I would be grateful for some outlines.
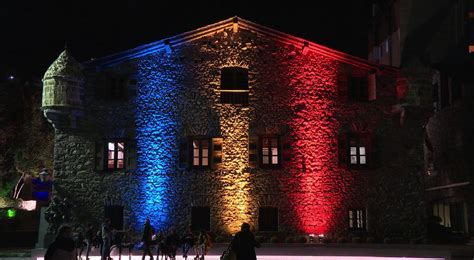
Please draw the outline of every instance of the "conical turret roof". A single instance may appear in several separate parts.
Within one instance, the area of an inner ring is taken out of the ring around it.
[[[69,53],[67,50],[64,50],[54,62],[50,65],[48,69],[44,75],[43,79],[54,77],[62,77],[76,79],[82,79],[83,75],[80,63],[75,60]]]

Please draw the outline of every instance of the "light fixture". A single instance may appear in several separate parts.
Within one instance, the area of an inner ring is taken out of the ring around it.
[[[49,173],[48,173],[46,168],[43,168],[41,172],[39,174],[40,179],[43,183],[44,182],[48,181],[49,177]]]

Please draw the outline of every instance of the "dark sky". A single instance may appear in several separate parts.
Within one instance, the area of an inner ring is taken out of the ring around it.
[[[191,0],[187,1],[171,0],[140,1],[122,0],[111,1],[69,0],[55,1],[41,0],[24,1],[20,0],[8,0],[0,2],[0,74],[2,80],[11,74],[22,78],[41,77],[49,65],[63,49],[66,41],[71,52],[80,62],[95,57],[99,57],[138,46],[187,31],[237,15],[243,18],[347,53],[365,58],[367,41],[368,15],[367,0],[338,0],[288,1],[276,0],[272,1],[244,0]]]

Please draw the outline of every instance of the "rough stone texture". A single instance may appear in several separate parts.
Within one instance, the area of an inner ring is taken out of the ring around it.
[[[234,33],[230,29],[174,48],[171,53],[157,52],[98,71],[88,71],[85,101],[85,116],[81,129],[73,132],[56,130],[55,177],[57,190],[68,195],[78,207],[78,219],[101,219],[104,199],[114,200],[125,206],[125,223],[139,229],[147,216],[157,228],[166,228],[172,225],[182,228],[190,223],[191,206],[209,206],[211,210],[211,230],[217,233],[235,232],[243,221],[258,225],[258,206],[275,206],[279,208],[279,231],[325,234],[334,237],[348,235],[348,222],[347,209],[352,208],[368,208],[368,233],[379,237],[396,236],[407,238],[420,236],[423,232],[421,194],[415,165],[418,158],[412,158],[410,152],[414,148],[401,146],[402,139],[411,135],[410,128],[401,129],[396,118],[391,117],[391,106],[395,104],[395,79],[384,75],[378,76],[377,100],[365,103],[347,102],[347,75],[368,75],[368,70],[354,67],[312,52],[304,54],[292,45],[285,45],[244,30]],[[218,170],[188,170],[178,167],[179,140],[189,135],[200,135],[223,138],[223,168]],[[138,155],[137,169],[133,171],[105,172],[94,170],[95,144],[105,138],[127,138],[136,139]],[[291,155],[283,163],[283,168],[270,170],[248,167],[249,138],[264,134],[279,134],[286,147],[283,152]],[[370,170],[351,170],[339,161],[339,135],[354,131],[362,132],[371,137],[374,148]],[[226,66],[241,66],[249,69],[250,102],[248,108],[219,103],[220,69]],[[124,102],[103,102],[95,95],[104,83],[104,75],[112,72],[137,78],[136,90]]]
[[[42,107],[50,107],[63,106],[75,108],[82,108],[82,86],[83,76],[80,65],[65,49],[56,60],[50,65],[43,78],[43,94]]]

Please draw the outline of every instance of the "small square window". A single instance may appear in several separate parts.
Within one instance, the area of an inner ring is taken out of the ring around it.
[[[204,230],[209,231],[210,229],[210,208],[208,207],[202,206],[204,207],[192,207],[191,214],[191,229],[195,231],[199,231]]]
[[[221,99],[221,103],[226,104],[233,104],[248,105],[248,97],[249,93],[248,80],[248,73],[247,69],[239,67],[226,67],[221,69],[221,82],[220,89]]]
[[[259,217],[258,221],[259,225],[259,230],[262,231],[278,231],[278,208],[276,207],[260,207],[259,210]]]
[[[369,90],[368,77],[350,77],[348,84],[349,91],[348,92],[348,99],[351,101],[361,102],[370,100],[369,99]]]
[[[124,162],[125,154],[125,143],[123,142],[122,142],[111,141],[107,142],[107,169],[110,170],[121,169],[125,168]]]
[[[361,167],[361,168],[366,167],[368,163],[367,150],[368,142],[367,138],[363,135],[353,134],[349,136],[349,149],[348,154],[350,161],[350,165],[352,168],[356,168]]]
[[[127,97],[128,85],[129,81],[126,76],[122,75],[115,74],[111,74],[107,76],[107,77],[103,87],[98,89],[99,93],[98,93],[104,100],[115,101],[123,101],[127,99]]]
[[[264,167],[276,167],[280,166],[280,141],[278,137],[262,137],[260,138],[261,148],[261,166]]]
[[[365,218],[365,209],[361,208],[362,209],[349,209],[348,213],[349,223],[349,228],[353,230],[364,230],[366,229]]]
[[[208,138],[193,138],[192,141],[192,166],[198,168],[202,167],[206,168],[209,167],[210,145],[210,139]]]

